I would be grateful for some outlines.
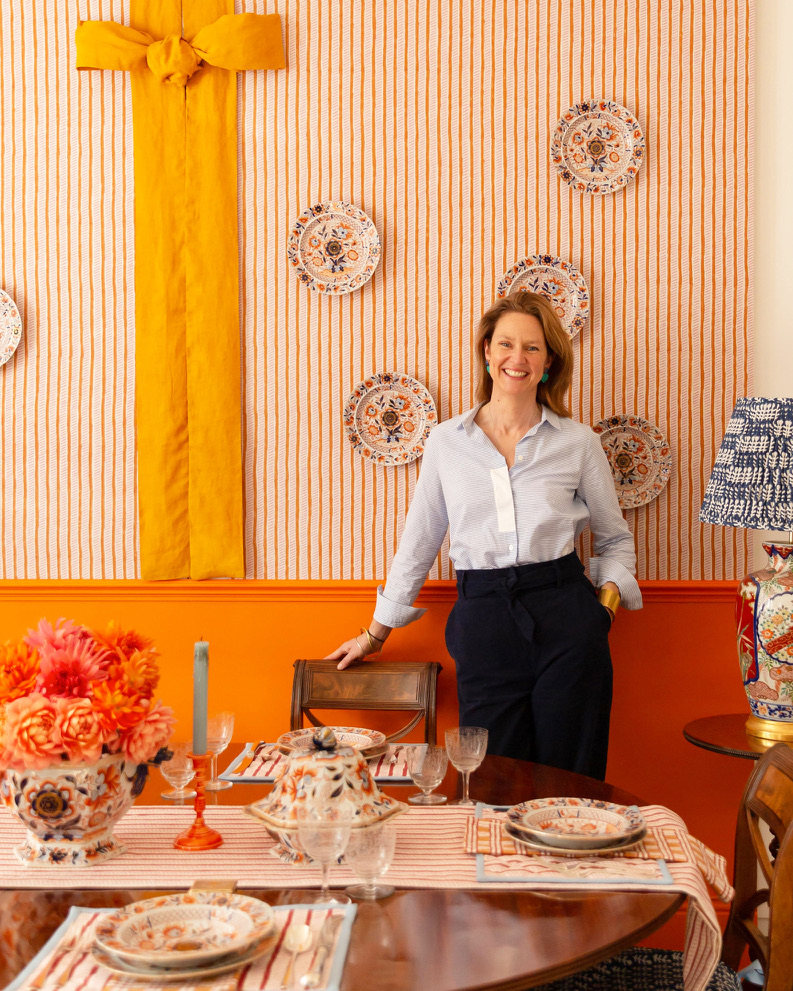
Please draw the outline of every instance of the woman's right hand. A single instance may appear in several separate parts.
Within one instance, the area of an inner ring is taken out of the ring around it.
[[[327,660],[339,660],[337,667],[338,670],[343,670],[354,661],[363,659],[370,650],[364,650],[364,645],[368,648],[367,636],[358,634],[359,636],[348,640],[343,643],[335,650],[324,658]]]

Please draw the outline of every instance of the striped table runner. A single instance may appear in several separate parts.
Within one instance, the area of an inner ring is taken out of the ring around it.
[[[314,933],[314,944],[310,951],[299,957],[295,970],[298,977],[311,968],[316,956],[318,931],[327,917],[334,916],[341,920],[336,936],[333,953],[323,970],[325,981],[318,991],[337,991],[347,951],[356,905],[333,907],[325,905],[310,906],[275,906],[276,933],[272,940],[272,948],[243,968],[224,975],[181,983],[145,981],[119,976],[102,966],[93,956],[91,952],[96,927],[105,911],[73,907],[64,923],[31,963],[6,991],[45,991],[56,988],[62,991],[129,991],[144,988],[154,991],[188,991],[211,988],[220,991],[275,991],[279,989],[291,956],[282,944],[286,927],[293,922],[308,924]]]
[[[705,881],[711,884],[722,901],[733,895],[725,871],[725,861],[689,836],[691,860],[584,858],[576,861],[553,857],[497,856],[467,853],[466,838],[474,812],[453,807],[424,809],[414,808],[395,818],[399,837],[394,861],[383,878],[398,887],[497,890],[559,890],[561,886],[578,890],[682,892],[689,897],[685,969],[686,991],[703,991],[720,955],[721,934]],[[91,868],[25,868],[15,860],[12,847],[22,839],[22,827],[5,814],[0,817],[0,875],[8,888],[52,888],[189,888],[197,878],[236,878],[239,887],[315,887],[321,880],[317,867],[287,864],[278,859],[276,845],[262,826],[236,807],[211,807],[206,810],[206,821],[223,834],[224,846],[201,854],[173,850],[173,838],[192,821],[191,808],[140,807],[132,808],[116,827],[116,836],[129,846],[126,855]],[[650,828],[658,834],[670,829],[688,835],[681,819],[663,806],[651,806],[641,809]],[[355,879],[351,871],[343,865],[331,869],[331,884],[346,885]]]
[[[278,748],[276,744],[261,741],[257,743],[247,743],[244,749],[219,777],[224,780],[243,783],[272,782],[282,773],[288,759]],[[410,782],[411,778],[407,767],[407,756],[412,745],[391,744],[383,754],[369,761],[369,767],[377,783],[398,782]]]

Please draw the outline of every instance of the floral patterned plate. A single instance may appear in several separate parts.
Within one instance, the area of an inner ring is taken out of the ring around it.
[[[364,212],[352,204],[332,201],[313,205],[296,220],[288,240],[287,251],[289,260],[301,281],[315,291],[336,295],[351,292],[365,284],[373,275],[380,257],[380,241],[374,224]]]
[[[631,838],[635,838],[647,828],[644,819],[636,806],[629,807],[591,799],[567,798],[548,798],[524,802],[507,810],[507,819],[510,826],[520,834],[533,842],[548,846],[569,849],[600,849],[613,845],[621,846]]]
[[[189,967],[150,966],[130,963],[96,945],[92,946],[92,954],[95,960],[112,973],[160,983],[183,982],[208,978],[228,973],[242,968],[273,949],[276,942],[273,936],[253,946],[243,953],[236,953],[195,968]]]
[[[195,967],[217,961],[222,957],[244,953],[271,933],[276,925],[272,906],[257,899],[227,892],[191,891],[136,902],[104,918],[96,929],[96,944],[112,956],[135,966],[162,967]]]
[[[571,264],[551,255],[535,254],[516,262],[503,276],[497,286],[497,297],[504,297],[518,291],[528,291],[548,297],[564,328],[572,339],[583,327],[589,313],[589,300],[588,289],[581,273]]]
[[[658,496],[667,484],[672,470],[672,457],[669,444],[656,426],[636,416],[627,414],[611,416],[594,425],[593,430],[599,436],[610,463],[620,506],[624,508],[634,508],[649,502]]]
[[[353,447],[364,457],[381,465],[395,465],[409,463],[421,456],[428,436],[437,419],[435,404],[428,390],[414,379],[397,371],[370,375],[355,388],[344,409],[344,426]]]
[[[571,106],[559,121],[552,139],[551,156],[563,179],[575,190],[588,193],[611,193],[627,185],[636,175],[643,159],[645,143],[639,123],[631,113],[620,105],[608,100],[589,100]]]
[[[646,828],[620,842],[609,843],[603,846],[580,849],[554,847],[544,842],[534,841],[525,833],[507,822],[503,827],[504,833],[523,844],[532,851],[558,856],[577,858],[619,853],[636,846],[645,837],[647,832]]]
[[[0,365],[6,363],[13,355],[21,339],[22,327],[19,311],[13,299],[4,291],[0,289]]]
[[[368,757],[374,755],[373,751],[382,752],[387,748],[386,737],[382,732],[370,729],[351,727],[335,726],[330,728],[335,734],[338,745],[351,747],[360,751]],[[282,734],[275,743],[284,753],[288,753],[311,746],[313,736],[316,731],[314,726]]]

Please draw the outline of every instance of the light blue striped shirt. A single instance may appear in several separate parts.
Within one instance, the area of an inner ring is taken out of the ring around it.
[[[412,606],[442,545],[447,529],[450,536],[449,556],[456,569],[496,569],[557,559],[575,550],[575,539],[589,523],[594,539],[594,554],[589,563],[590,578],[597,587],[610,580],[618,586],[626,609],[640,609],[643,601],[635,578],[636,556],[632,535],[621,513],[608,460],[598,438],[590,428],[542,407],[542,419],[517,443],[513,467],[508,470],[505,459],[474,420],[479,407],[439,424],[431,433],[425,446],[418,483],[385,587],[379,586],[374,619],[389,627],[401,627],[419,618],[426,611]]]

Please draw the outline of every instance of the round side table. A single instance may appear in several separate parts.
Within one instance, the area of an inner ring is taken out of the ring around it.
[[[701,718],[690,722],[682,729],[686,741],[705,749],[730,756],[756,760],[772,745],[772,741],[767,742],[748,736],[746,732],[747,713],[737,713]]]

